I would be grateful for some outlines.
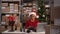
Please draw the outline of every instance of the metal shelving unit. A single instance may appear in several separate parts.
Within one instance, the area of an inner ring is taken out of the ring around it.
[[[8,1],[2,0],[1,4],[2,3],[15,3],[19,4],[20,1],[17,0],[17,1],[10,0],[12,1],[6,0]],[[20,10],[19,12],[19,5],[18,8],[18,12],[2,12],[1,10],[0,14],[19,14]],[[1,19],[0,18],[0,20],[1,20]]]
[[[1,0],[0,1],[0,23],[1,21]]]

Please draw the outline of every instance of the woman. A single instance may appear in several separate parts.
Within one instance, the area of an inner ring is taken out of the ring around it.
[[[13,28],[13,27],[15,23],[15,18],[13,14],[9,16],[8,15],[9,25],[10,27],[11,25],[11,30],[9,31],[14,31]]]
[[[38,20],[36,19],[36,15],[35,14],[31,14],[30,17],[29,21],[28,19],[25,25],[25,29],[27,29],[27,33],[28,33],[32,30],[34,32],[36,32],[37,24],[38,24]]]

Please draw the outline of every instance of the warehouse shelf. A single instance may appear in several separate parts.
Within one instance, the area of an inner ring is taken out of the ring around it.
[[[1,0],[4,1],[12,2],[17,1],[22,1],[20,0]]]
[[[5,14],[7,13],[12,14],[19,14],[19,12],[1,12]]]

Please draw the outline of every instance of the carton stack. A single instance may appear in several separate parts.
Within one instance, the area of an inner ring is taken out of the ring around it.
[[[10,6],[10,12],[12,12],[13,14],[14,10],[14,4],[12,3],[8,5]]]
[[[2,12],[9,12],[9,7],[2,7]]]
[[[18,12],[18,4],[14,4],[14,12]]]
[[[2,12],[11,12],[12,13],[16,12],[17,14],[18,10],[18,4],[10,3],[8,7],[8,3],[2,3]]]
[[[2,18],[2,22],[6,22],[6,16],[3,15]]]
[[[28,6],[32,6],[32,3],[28,3],[27,2]]]
[[[9,8],[8,3],[2,3],[2,12],[9,12]]]
[[[8,3],[2,3],[0,4],[4,7],[8,6]]]
[[[15,1],[22,1],[20,0],[12,0]]]

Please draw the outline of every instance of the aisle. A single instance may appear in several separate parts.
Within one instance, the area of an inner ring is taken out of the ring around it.
[[[8,30],[1,33],[4,34],[27,34],[29,33],[23,32],[16,31],[12,32],[8,32]],[[30,32],[29,34],[45,34],[45,32]]]
[[[46,24],[47,23],[39,23],[37,29],[38,32],[45,32],[44,26],[45,28]]]
[[[40,23],[39,25],[38,23],[37,32],[30,32],[29,34],[45,34],[44,26],[47,24],[44,23]],[[15,31],[13,32],[7,32],[10,30],[5,30],[7,31],[2,32],[2,34],[28,34],[26,32]]]

